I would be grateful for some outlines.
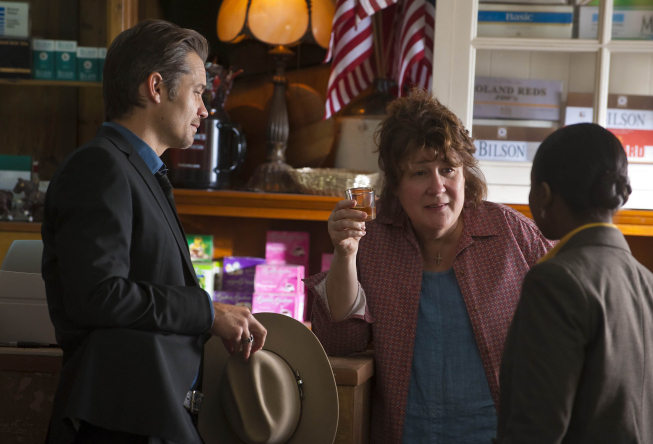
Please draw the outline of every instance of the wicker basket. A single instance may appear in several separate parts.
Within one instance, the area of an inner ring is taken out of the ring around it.
[[[382,183],[382,177],[380,173],[373,173],[362,171],[343,169],[317,168],[302,168],[298,169],[290,170],[290,175],[301,193],[306,194],[344,197],[344,190],[356,187],[370,187],[375,189],[379,194]]]

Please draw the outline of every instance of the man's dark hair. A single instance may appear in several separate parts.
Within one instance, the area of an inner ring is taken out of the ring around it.
[[[584,221],[591,221],[611,215],[627,201],[632,191],[629,181],[627,156],[621,143],[615,135],[599,125],[586,123],[567,126],[557,130],[546,138],[538,149],[533,162],[533,176],[537,184],[544,182],[548,183],[552,191],[565,201],[576,217]]]
[[[103,74],[103,95],[106,121],[127,117],[135,106],[144,107],[143,99],[139,94],[139,86],[154,72],[158,72],[167,86],[171,100],[175,98],[181,76],[190,73],[186,60],[188,54],[194,51],[204,62],[208,54],[208,44],[205,38],[194,30],[186,29],[162,20],[145,20],[119,34],[114,40],[107,51]]]

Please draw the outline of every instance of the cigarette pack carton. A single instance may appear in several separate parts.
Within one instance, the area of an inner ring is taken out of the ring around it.
[[[475,81],[474,98],[474,118],[530,119],[554,121],[560,120],[560,105],[562,90],[562,82],[553,80],[526,79],[514,78],[484,77],[478,76]]]
[[[216,302],[238,306],[243,306],[247,308],[251,311],[252,309],[252,299],[253,295],[252,293],[238,292],[214,291],[212,301]]]
[[[32,39],[33,68],[33,75],[34,79],[51,80],[55,78],[55,40]]]
[[[104,65],[106,57],[107,49],[101,47],[96,49],[98,49],[98,77],[99,81],[103,81],[103,75]]]
[[[503,37],[571,39],[573,30],[573,6],[526,5],[504,4],[489,4],[481,3],[478,8],[478,25],[477,36],[482,37]]]
[[[213,251],[213,236],[209,235],[205,235],[187,234],[186,237],[192,262],[193,261],[204,261],[212,259]]]
[[[265,264],[265,259],[252,257],[224,257],[223,262],[222,291],[226,291],[252,293],[254,292],[254,288],[255,270],[257,265]]]
[[[258,293],[304,293],[304,284],[303,280],[305,273],[305,267],[296,265],[257,265],[255,273],[254,291]]]
[[[19,38],[30,38],[29,2],[16,2],[0,1],[0,36],[14,37]]]
[[[615,6],[613,10],[612,31],[612,39],[617,40],[653,40],[653,5],[649,1],[648,6]],[[579,19],[579,38],[584,39],[598,39],[598,30],[599,6],[585,6],[580,8]]]
[[[32,77],[32,58],[30,44],[29,40],[21,38],[0,36],[0,78],[19,78],[28,79]]]
[[[476,159],[483,160],[510,161],[515,162],[531,162],[542,141],[550,134],[555,131],[555,127],[531,127],[499,125],[497,126],[490,126],[474,125],[473,130],[474,144],[477,149],[475,155]]]
[[[281,265],[285,264],[300,265],[304,266],[308,271],[309,245],[309,233],[305,232],[281,231],[268,231],[266,243],[266,263],[272,265]]]
[[[254,293],[252,299],[252,313],[269,312],[283,314],[303,322],[304,312],[304,302],[305,298],[304,294],[272,293]]]
[[[96,47],[77,47],[77,76],[79,81],[98,82],[98,51]]]
[[[76,61],[77,55],[77,41],[69,41],[57,40],[55,43],[55,76],[56,80],[68,80],[73,81],[77,79],[77,65]]]

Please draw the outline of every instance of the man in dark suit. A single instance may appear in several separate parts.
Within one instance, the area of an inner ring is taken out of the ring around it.
[[[262,348],[267,331],[245,308],[212,303],[209,295],[199,287],[190,259],[184,232],[177,216],[170,184],[159,156],[167,149],[190,147],[201,120],[208,116],[201,97],[206,85],[204,63],[208,50],[207,41],[196,32],[162,21],[145,21],[119,35],[110,46],[105,62],[103,90],[106,120],[93,140],[80,148],[61,163],[48,188],[42,232],[44,248],[42,269],[51,317],[64,357],[49,433],[49,443],[154,442],[201,443],[194,421],[202,350],[209,335],[220,336],[231,353],[243,348],[244,357]]]

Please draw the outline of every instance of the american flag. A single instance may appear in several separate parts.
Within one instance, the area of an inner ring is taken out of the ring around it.
[[[334,17],[330,46],[325,62],[332,61],[331,72],[327,89],[326,118],[328,118],[350,102],[371,84],[376,75],[385,73],[375,73],[373,69],[373,43],[372,14],[400,2],[403,20],[397,21],[394,42],[388,42],[393,48],[391,59],[393,67],[390,72],[399,85],[416,84],[430,89],[435,6],[435,0],[366,0],[338,0]]]

